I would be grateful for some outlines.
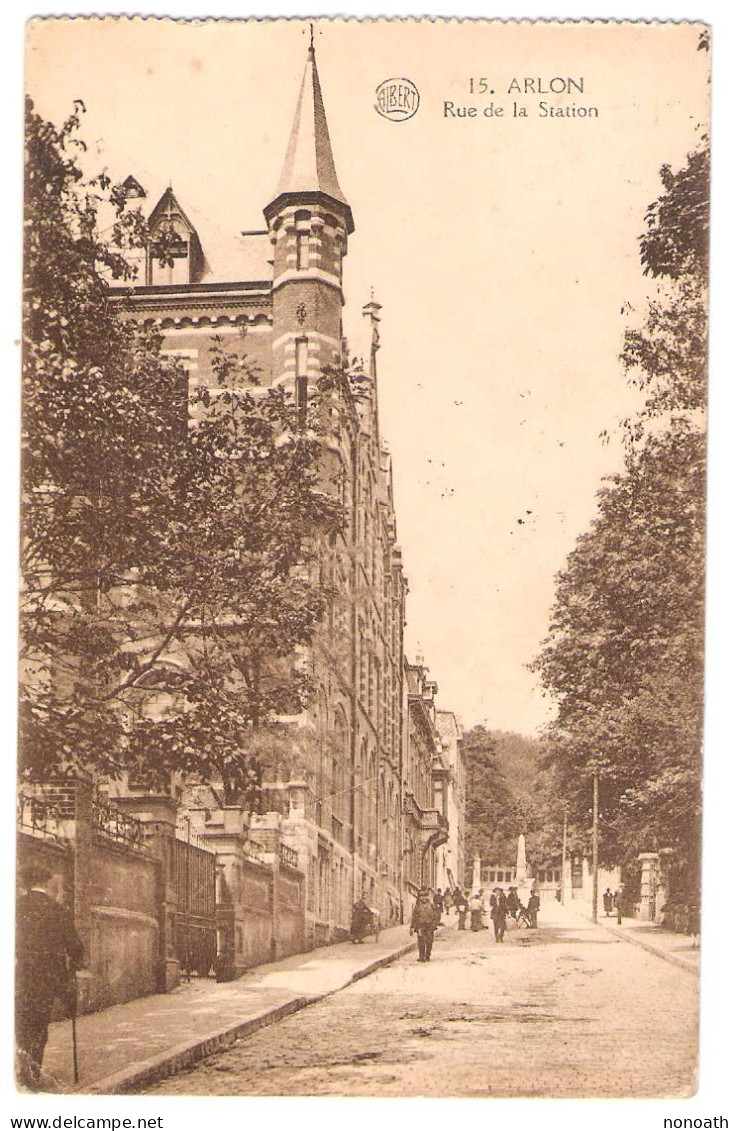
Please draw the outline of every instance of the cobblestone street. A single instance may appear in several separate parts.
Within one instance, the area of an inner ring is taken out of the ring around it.
[[[149,1095],[492,1096],[507,1097],[686,1096],[695,1088],[691,1066],[696,1058],[698,980],[694,975],[555,906],[544,905],[538,932],[512,928],[501,945],[495,945],[491,929],[477,934],[449,929],[438,934],[430,964],[418,964],[413,954],[287,1019],[261,1031],[195,1068],[147,1089]]]

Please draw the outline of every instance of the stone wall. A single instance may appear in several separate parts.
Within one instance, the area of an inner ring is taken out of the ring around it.
[[[86,1006],[90,1011],[156,992],[159,987],[160,906],[157,895],[159,860],[115,844],[95,843],[95,866],[90,875],[84,897],[90,912],[90,928],[88,968],[91,979]]]
[[[21,832],[17,836],[17,856],[19,875],[31,862],[50,869],[53,877],[50,893],[69,908],[85,948],[85,966],[78,976],[78,1011],[83,1014],[154,992],[159,988],[159,966],[161,923],[157,893],[160,863],[148,854],[94,838],[82,850],[73,842],[56,841]],[[88,855],[94,856],[94,866],[90,866]]]
[[[272,869],[255,861],[247,859],[242,862],[242,891],[240,905],[240,915],[237,925],[236,950],[238,965],[245,969],[270,961],[272,954],[271,944],[272,932]]]
[[[305,949],[304,880],[302,872],[283,863],[276,874],[277,890],[276,940],[278,957],[282,957],[300,952]]]

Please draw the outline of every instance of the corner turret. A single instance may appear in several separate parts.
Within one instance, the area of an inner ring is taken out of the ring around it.
[[[352,213],[337,178],[313,46],[311,42],[283,167],[274,198],[264,210],[274,251],[273,304],[274,380],[286,383],[294,381],[297,404],[303,403],[322,369],[340,365],[342,336],[342,261],[347,249],[347,237],[354,229]]]

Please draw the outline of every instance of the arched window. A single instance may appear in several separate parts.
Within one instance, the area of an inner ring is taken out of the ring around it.
[[[345,823],[349,815],[349,797],[346,787],[346,770],[348,763],[348,725],[343,707],[339,705],[334,712],[333,733],[334,759],[335,770],[334,777],[334,788],[333,811],[338,818]]]
[[[365,823],[367,788],[366,778],[368,770],[367,747],[367,741],[365,737],[361,742],[357,773],[357,779],[354,784],[355,800],[355,812],[356,832],[358,837],[363,838],[366,832]]]
[[[367,764],[368,830],[368,836],[374,827],[374,820],[377,810],[377,789],[378,789],[376,752],[372,750],[369,756]]]
[[[317,691],[316,722],[316,739],[313,763],[308,769],[308,784],[315,791],[316,805],[316,823],[321,825],[325,814],[327,795],[329,791],[329,780],[326,773],[327,753],[327,748],[329,740],[328,725],[328,704],[327,695],[324,687],[320,686]]]
[[[386,860],[387,844],[387,826],[386,822],[387,814],[387,801],[386,784],[383,770],[380,774],[378,794],[378,847],[381,858]]]

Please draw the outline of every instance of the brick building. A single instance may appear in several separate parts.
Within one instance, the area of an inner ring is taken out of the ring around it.
[[[432,703],[435,690],[423,671],[403,662],[406,584],[396,530],[390,456],[380,437],[376,363],[380,340],[380,305],[372,299],[364,308],[364,334],[358,350],[362,371],[362,390],[329,457],[342,465],[347,525],[332,545],[321,546],[321,568],[337,594],[307,658],[315,693],[310,709],[294,721],[295,745],[303,751],[289,780],[273,774],[263,782],[263,814],[238,814],[199,805],[196,790],[188,795],[197,836],[219,853],[225,891],[238,891],[250,844],[287,852],[306,880],[304,898],[305,946],[316,945],[341,936],[348,929],[352,902],[362,894],[388,924],[401,920],[404,897],[435,877],[434,847],[446,834],[446,800],[438,790],[441,750]],[[180,202],[171,186],[162,193],[149,215],[149,240],[128,305],[133,317],[164,332],[164,351],[181,359],[192,381],[208,382],[210,338],[217,333],[225,349],[247,356],[263,384],[286,385],[300,405],[309,395],[323,368],[341,365],[348,351],[342,334],[343,262],[354,227],[353,214],[337,178],[314,52],[310,46],[283,166],[274,195],[264,206],[265,228],[223,239]],[[124,182],[131,206],[146,208],[147,187],[132,174]],[[239,957],[237,912],[230,931],[237,969],[248,963],[246,942]]]

